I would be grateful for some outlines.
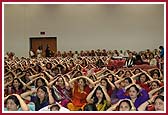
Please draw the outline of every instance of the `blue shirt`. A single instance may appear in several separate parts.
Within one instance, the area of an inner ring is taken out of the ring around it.
[[[163,48],[160,53],[160,57],[163,57],[164,55],[164,48]]]
[[[37,96],[31,96],[31,100],[30,101],[35,103],[35,110],[37,111],[44,107],[48,106],[49,105],[49,101],[47,100],[48,101],[44,101],[38,105],[37,106],[36,100],[37,102]]]
[[[134,103],[134,105],[136,108],[136,109],[143,103],[149,99],[149,96],[146,90],[142,89],[141,88],[140,94],[142,94],[138,97],[137,98]],[[130,96],[126,96],[125,93],[124,89],[120,89],[117,93],[117,97],[120,99],[126,99],[124,98],[128,99],[131,99]]]

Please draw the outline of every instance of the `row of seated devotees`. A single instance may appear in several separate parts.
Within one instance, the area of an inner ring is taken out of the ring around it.
[[[111,50],[101,49],[103,50],[98,49],[96,50],[81,50],[80,52],[76,51],[75,52],[71,51],[65,51],[61,52],[61,51],[54,52],[50,50],[51,52],[49,57],[74,57],[79,56],[83,57],[84,56],[109,56],[109,55],[113,57],[128,57],[129,52],[132,52],[134,55],[139,54],[145,56],[147,58],[149,58],[152,53],[155,57],[155,55],[160,55],[161,53],[162,52],[157,49],[152,50],[154,51],[148,49],[144,51],[140,51],[139,53],[135,51],[125,50],[126,51],[120,50]],[[32,58],[39,57],[38,54],[39,54],[37,50],[36,53],[32,48],[29,52],[29,56]],[[41,48],[41,52],[40,52],[42,57],[47,57],[49,56],[44,55],[47,54],[46,51],[42,51],[42,50]],[[8,51],[7,53],[10,55],[11,55]]]
[[[82,61],[79,59],[73,60],[69,59],[51,58],[28,59],[23,59],[11,60],[5,60],[4,67],[4,110],[7,111],[164,111],[164,75],[161,71],[157,66],[146,69],[142,68],[118,68],[114,70],[109,70],[105,63],[103,67],[98,67],[96,64],[97,61],[91,61],[88,57],[86,66],[82,66]]]

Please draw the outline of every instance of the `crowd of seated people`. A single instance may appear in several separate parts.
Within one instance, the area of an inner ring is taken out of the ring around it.
[[[161,57],[159,51],[154,50],[155,52],[149,50],[138,52],[128,50],[125,52],[114,50],[115,51],[98,50],[97,51],[91,50],[92,51],[71,52],[57,52],[54,57],[28,58],[23,57],[18,59],[13,53],[13,56],[5,55],[4,64],[4,111],[164,111],[164,75],[163,68],[160,68],[159,64],[164,56]]]

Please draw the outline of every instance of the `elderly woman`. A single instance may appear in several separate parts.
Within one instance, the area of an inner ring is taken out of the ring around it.
[[[10,95],[9,94],[6,98],[5,96],[5,106],[7,106],[3,109],[6,111],[29,111],[29,108],[23,100],[18,94],[14,94]]]

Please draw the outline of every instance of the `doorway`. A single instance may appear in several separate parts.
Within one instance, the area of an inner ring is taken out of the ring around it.
[[[42,50],[42,55],[44,58],[46,54],[45,51],[48,45],[49,49],[50,47],[51,52],[51,56],[54,56],[54,53],[57,52],[57,37],[30,37],[30,51],[32,49],[35,53],[36,55],[36,52],[39,46],[41,46]]]

